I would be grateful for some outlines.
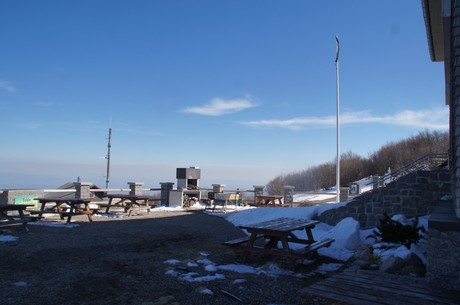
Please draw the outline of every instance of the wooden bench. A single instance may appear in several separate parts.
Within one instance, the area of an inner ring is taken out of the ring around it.
[[[55,214],[59,215],[61,219],[64,219],[64,217],[62,214],[68,209],[63,207],[61,212],[56,211],[51,209],[42,211],[38,210],[28,210],[26,211],[30,214],[27,217],[31,219],[40,220],[46,218],[41,214]]]
[[[72,216],[81,215],[86,215],[91,223],[92,219],[91,215],[98,209],[90,209],[89,207],[91,200],[88,198],[37,198],[40,205],[40,210],[29,211],[33,214],[38,214],[38,216],[42,216],[42,214],[59,214],[62,221],[66,216],[67,218],[66,224],[70,224]],[[50,209],[45,206],[50,203],[54,206]]]
[[[109,213],[111,207],[116,206],[122,206],[126,214],[127,212],[130,217],[132,212],[135,209],[145,209],[149,214],[151,206],[149,202],[154,200],[158,200],[158,198],[154,198],[151,196],[140,195],[120,194],[108,194],[107,197],[109,200],[106,206],[105,213]]]
[[[51,210],[46,210],[42,211],[38,210],[28,210],[27,213],[28,211],[31,215],[42,214],[61,214],[57,211]]]
[[[243,205],[244,205],[244,201],[240,198],[240,194],[236,193],[221,193],[209,192],[208,195],[208,199],[206,202],[205,210],[212,207],[213,212],[214,211],[216,207],[216,205],[222,205],[225,213],[226,209],[226,208],[228,204],[232,204],[236,206]]]
[[[40,215],[43,214],[55,214],[59,215],[61,219],[65,219],[63,218],[68,217],[71,215],[93,215],[97,213],[99,209],[98,208],[94,208],[87,210],[79,210],[75,213],[71,213],[68,209],[69,208],[62,208],[62,212],[50,210],[41,211],[39,210],[27,210],[27,212],[31,215],[25,216],[25,218],[30,220],[31,221],[35,221],[40,220],[44,218],[45,217]]]
[[[25,215],[24,218],[26,220],[29,222],[35,222],[42,219],[43,218],[44,218],[43,216],[33,215]]]
[[[94,215],[96,210],[98,209],[94,209],[90,210],[79,210],[75,213],[69,212],[63,212],[59,213],[64,217],[67,217],[71,215]]]
[[[336,240],[332,239],[323,239],[325,240],[317,241],[305,247],[292,251],[292,254],[296,255],[300,255],[302,257],[307,256],[312,253],[314,253],[319,249],[323,247],[328,247]]]
[[[282,249],[264,249],[260,248],[260,251],[255,251],[258,252],[263,253],[290,258],[297,259],[305,259],[311,255],[317,254],[317,250],[323,247],[328,247],[336,240],[332,239],[323,239],[325,240],[318,241],[305,247],[287,252]],[[248,243],[250,238],[251,237],[247,236],[243,237],[224,242],[223,245],[228,246],[235,248],[239,248],[243,249],[247,246],[242,245]],[[258,236],[257,239],[265,238],[263,236]]]
[[[236,246],[249,242],[250,237],[248,236],[244,236],[246,237],[243,237],[227,241],[223,243],[223,245],[230,246]],[[260,239],[265,237],[263,236],[257,236],[256,240],[257,239]]]
[[[0,217],[3,221],[0,222],[0,227],[6,227],[18,225],[22,225],[25,231],[28,232],[29,230],[27,224],[28,220],[25,218],[24,214],[24,210],[31,205],[17,204],[0,204]],[[16,218],[8,214],[8,212],[14,211],[18,213],[18,215],[19,219]]]
[[[256,253],[281,257],[284,257],[295,260],[308,258],[312,254],[317,254],[318,249],[329,246],[334,240],[329,238],[319,241],[314,240],[312,230],[318,222],[317,220],[299,219],[283,217],[253,224],[240,226],[240,228],[246,230],[251,236],[236,239],[224,242],[224,245],[237,249],[244,250],[244,254],[243,263],[245,263],[250,253]],[[300,238],[293,233],[296,231],[304,231],[307,238]],[[300,244],[304,246],[300,249],[292,249],[290,244]],[[262,238],[265,240],[264,244],[256,243],[257,240]]]
[[[227,241],[224,242],[223,245],[230,246],[234,246],[239,245],[245,243],[247,243],[249,240],[249,236],[245,236],[247,237],[243,237]]]
[[[245,204],[243,200],[240,195],[241,194],[236,193],[234,194],[229,194],[227,199],[227,203],[237,206],[245,206]]]
[[[258,196],[257,196],[255,204],[258,206],[283,206],[282,200],[283,198],[283,196],[279,195],[260,195]]]

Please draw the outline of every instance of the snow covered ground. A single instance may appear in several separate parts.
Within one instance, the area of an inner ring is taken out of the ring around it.
[[[204,282],[222,278],[224,274],[218,272],[222,270],[231,271],[244,275],[249,273],[271,276],[276,276],[282,274],[299,277],[308,277],[318,273],[322,274],[338,270],[344,264],[338,263],[327,263],[320,265],[307,274],[301,274],[288,270],[284,270],[273,264],[256,267],[241,264],[217,265],[208,259],[206,253],[202,253],[203,259],[186,262],[191,267],[198,268],[201,272],[192,271],[185,274],[172,269],[166,272],[170,275],[178,277],[180,280]],[[367,237],[373,234],[374,229],[360,230],[358,222],[351,218],[345,218],[334,227],[323,223],[318,224],[313,230],[314,237],[318,240],[325,238],[332,238],[336,241],[329,247],[320,249],[318,254],[345,262],[349,259],[364,245],[370,245],[376,241]],[[308,207],[288,208],[281,208],[227,207],[227,212],[207,212],[211,215],[224,218],[231,223],[237,226],[260,222],[282,217],[288,217],[302,219],[311,219],[327,210],[337,208],[347,203],[346,202]],[[391,256],[397,256],[404,259],[412,253],[418,255],[426,264],[426,240],[422,240],[408,250],[405,246],[391,245],[385,250],[381,249],[373,252],[383,260]],[[401,215],[397,215],[392,218],[405,224],[412,222]],[[420,217],[419,224],[427,229],[428,217]],[[164,262],[168,265],[174,266],[184,263],[173,259]],[[306,239],[306,231],[298,231],[298,236]],[[292,244],[292,248],[302,245]],[[313,263],[304,260],[305,264]],[[244,282],[244,278],[236,280]],[[202,208],[196,204],[195,208]],[[208,273],[202,276],[203,272]]]
[[[318,224],[313,230],[313,234],[316,240],[320,240],[326,238],[331,238],[336,241],[329,247],[320,249],[319,254],[343,261],[350,259],[358,249],[365,245],[369,245],[376,240],[367,237],[373,234],[374,228],[361,230],[357,221],[352,218],[345,218],[335,226],[331,226],[323,223]],[[325,204],[317,206],[292,208],[239,208],[226,213],[209,213],[211,214],[221,216],[236,226],[251,224],[251,223],[265,221],[281,217],[287,217],[301,219],[312,219],[319,215],[325,211],[343,206],[346,202],[341,203]],[[390,255],[398,256],[404,258],[411,252],[417,254],[425,263],[426,259],[424,251],[425,245],[423,239],[416,245],[412,245],[411,249],[407,249],[403,246],[396,249],[392,248],[387,250],[389,254],[382,250],[379,254],[383,257]],[[404,224],[410,223],[411,219],[407,219],[402,215],[396,215],[392,218]],[[427,231],[428,216],[419,218],[419,225],[424,226]],[[298,236],[302,238],[307,238],[305,231],[298,231]],[[292,247],[301,246],[298,244],[293,244]]]
[[[318,254],[342,261],[349,260],[362,245],[368,245],[376,241],[367,237],[373,233],[373,229],[360,230],[358,222],[351,218],[345,218],[334,227],[323,223],[318,224],[313,230],[313,234],[316,240],[320,240],[324,238],[331,238],[335,240],[330,247],[320,249]],[[227,206],[227,212],[218,211],[214,212],[206,211],[211,215],[223,218],[236,226],[269,220],[281,217],[289,217],[299,219],[311,219],[327,210],[337,208],[346,204],[342,203],[326,204],[317,206],[290,208],[238,207]],[[175,271],[173,268],[168,270],[167,274],[177,277],[181,280],[190,281],[210,281],[222,278],[223,274],[218,272],[223,270],[241,273],[263,274],[271,276],[279,274],[290,274],[296,276],[308,276],[300,274],[296,274],[292,271],[284,270],[275,265],[256,267],[241,264],[217,265],[207,258],[208,254],[203,252],[200,259],[187,261],[187,265],[191,268],[200,268],[202,272],[192,272],[184,273]],[[384,250],[379,250],[378,254],[382,259],[391,256],[407,257],[410,253],[414,253],[420,257],[422,261],[426,263],[426,240],[422,240],[408,249],[403,246],[394,246]],[[322,273],[337,270],[343,264],[323,264],[311,272]],[[71,229],[79,225],[75,223],[68,225],[45,221],[41,221],[29,224],[36,225],[61,226]],[[177,212],[178,208],[159,207],[152,210],[151,213],[163,213],[173,210]],[[1,234],[0,242],[10,242],[18,239],[17,237],[6,234]],[[176,258],[172,257],[164,263],[173,266],[180,263]],[[392,218],[404,223],[411,222],[402,215],[397,215]],[[427,228],[428,217],[419,218],[419,224]],[[306,239],[306,231],[299,231],[298,236]],[[196,204],[193,209],[205,209],[200,204]],[[101,214],[100,217],[112,217],[109,215]],[[294,244],[293,248],[302,245]],[[244,277],[239,280],[244,281]],[[203,272],[207,275],[202,276]]]

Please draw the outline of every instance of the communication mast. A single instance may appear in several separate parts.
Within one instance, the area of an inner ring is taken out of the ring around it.
[[[106,157],[107,161],[107,165],[106,180],[106,189],[110,188],[109,187],[109,183],[110,167],[110,156],[111,144],[112,128],[109,128],[108,146],[108,152]]]

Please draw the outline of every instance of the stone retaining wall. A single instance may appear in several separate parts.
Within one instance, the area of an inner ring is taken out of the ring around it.
[[[345,206],[335,209],[327,211],[318,216],[318,220],[331,225],[335,225],[344,218],[351,217],[360,222],[361,228],[371,228],[377,226],[384,213],[391,215],[398,214],[403,214],[409,217],[427,215],[441,197],[452,192],[451,175],[448,170],[435,170],[433,171],[417,171],[402,177],[397,180],[390,183],[385,186],[363,194],[354,198]]]

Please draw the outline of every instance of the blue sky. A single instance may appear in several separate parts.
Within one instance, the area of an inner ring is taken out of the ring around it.
[[[160,182],[176,182],[175,172],[178,167],[199,166],[202,172],[201,187],[221,182],[229,187],[251,188],[254,184],[263,185],[276,176],[334,160],[336,153],[336,112],[335,35],[340,39],[341,152],[350,151],[366,157],[384,144],[411,136],[425,130],[447,131],[448,111],[444,101],[444,85],[443,64],[430,62],[420,1],[323,1],[237,0],[81,1],[0,1],[0,12],[0,187],[54,187],[77,178],[104,186],[106,162],[108,127],[113,128],[110,187],[127,187],[127,181],[141,181],[148,187],[158,187]]]

